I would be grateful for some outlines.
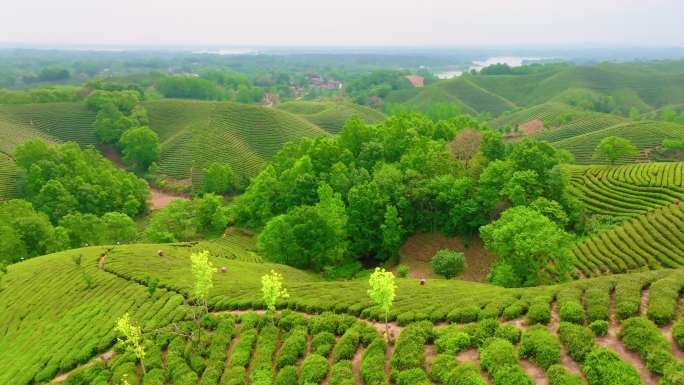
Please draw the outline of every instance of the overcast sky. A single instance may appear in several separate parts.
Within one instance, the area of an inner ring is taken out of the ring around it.
[[[684,0],[442,0],[137,0],[6,0],[0,8],[0,43],[125,45],[326,46],[437,46],[567,44],[616,44],[630,46],[684,46]]]

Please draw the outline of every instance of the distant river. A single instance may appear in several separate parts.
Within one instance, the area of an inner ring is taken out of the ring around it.
[[[511,67],[518,67],[529,62],[540,61],[546,59],[541,57],[531,57],[509,56],[499,56],[495,57],[490,57],[483,61],[473,61],[471,66],[468,68],[468,72],[472,70],[480,71],[481,69],[490,65],[501,63],[502,64],[507,64]],[[454,71],[446,71],[435,74],[439,79],[449,79],[463,74],[463,71],[452,70]]]

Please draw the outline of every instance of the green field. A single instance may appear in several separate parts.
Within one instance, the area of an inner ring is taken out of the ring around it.
[[[182,303],[192,284],[188,254],[198,247],[191,244],[117,246],[107,253],[104,272],[97,269],[98,256],[107,250],[103,247],[74,250],[36,258],[12,266],[3,278],[0,304],[0,383],[23,385],[47,380],[88,362],[97,355],[112,349],[115,339],[114,321],[126,311],[149,332],[172,322],[180,322],[187,312]],[[584,324],[596,320],[624,319],[641,314],[664,326],[678,317],[679,292],[684,284],[684,270],[662,270],[643,273],[608,276],[553,286],[522,289],[506,289],[489,285],[455,280],[431,279],[422,287],[416,279],[399,279],[395,305],[390,315],[399,338],[388,354],[379,354],[391,369],[386,375],[398,379],[402,371],[413,368],[430,370],[437,357],[418,358],[417,364],[401,364],[403,355],[412,356],[412,348],[402,342],[402,332],[409,338],[417,326],[404,327],[417,320],[427,320],[439,326],[419,346],[428,345],[427,350],[459,356],[459,361],[480,365],[487,352],[478,340],[497,332],[485,323],[469,324],[478,320],[495,319],[502,325],[510,320],[523,331],[535,323],[547,324],[550,335],[555,337],[559,320]],[[227,266],[227,272],[215,274],[209,302],[212,312],[262,308],[259,277],[273,269],[281,272],[291,296],[282,305],[299,312],[315,314],[330,310],[365,319],[378,319],[382,316],[366,295],[366,280],[323,281],[315,275],[284,266],[265,263],[242,262],[226,254],[211,258],[214,266]],[[208,354],[192,364],[188,353],[167,351],[164,339],[151,338],[150,343],[160,343],[162,357],[179,354],[185,372],[197,380],[209,375],[204,368],[214,365],[223,376],[239,375],[239,368],[228,374],[232,367],[229,347],[237,343],[245,328],[221,341],[225,355],[217,361]],[[289,328],[280,322],[283,329],[274,342],[279,347],[261,359],[258,352],[240,366],[253,369],[263,359],[273,368],[267,375],[274,378],[287,361]],[[351,344],[352,348],[341,347],[323,351],[323,356],[332,357],[332,363],[366,352],[371,355],[370,343],[374,338],[360,339],[347,335],[344,328],[337,331],[342,336],[333,346]],[[96,365],[96,371],[119,373],[126,370],[120,364],[128,362],[128,373],[138,376],[129,355],[119,355],[110,362]],[[471,341],[455,351],[441,338],[459,331],[471,333]],[[169,384],[185,384],[167,362],[159,366],[162,380]],[[543,370],[535,367],[538,357],[529,353],[519,362],[529,375]],[[161,288],[150,299],[144,285],[148,276],[160,279]],[[302,358],[314,350],[298,348],[294,359],[300,375],[304,372]],[[71,262],[75,254],[83,255],[82,268]],[[362,335],[376,335],[374,331],[358,323]],[[614,335],[595,340],[600,345],[617,339]],[[316,322],[312,318],[306,333],[315,335]],[[93,286],[88,288],[83,277],[84,272],[92,277]],[[250,346],[265,349],[259,337]],[[650,287],[650,301],[643,302],[645,290]],[[239,237],[234,242],[249,245],[247,238]],[[640,362],[624,356],[627,366]],[[479,349],[479,360],[467,352]],[[642,366],[639,373],[643,378],[650,373]],[[440,323],[445,321],[455,326],[444,329]],[[262,334],[269,323],[258,323]],[[322,377],[328,377],[328,370],[322,370]],[[163,256],[157,256],[157,250],[165,251]],[[370,371],[380,376],[385,371]],[[148,348],[154,358],[156,349]],[[353,371],[364,371],[359,365]],[[82,374],[72,376],[75,382]]]
[[[3,152],[0,152],[0,201],[13,198],[18,197],[18,178],[16,165],[13,159],[8,155]]]
[[[578,195],[590,212],[598,214],[626,217],[635,216],[684,199],[684,163],[642,163],[633,165],[615,166],[580,166],[572,167],[572,183]]]
[[[279,109],[295,114],[333,134],[338,133],[343,127],[347,120],[353,116],[357,116],[367,123],[376,123],[384,120],[385,116],[380,112],[371,108],[346,102],[329,102],[307,101],[291,101],[278,105]]]
[[[626,162],[643,161],[648,160],[651,152],[659,146],[664,139],[681,139],[684,135],[684,126],[672,123],[644,121],[620,124],[600,130],[558,141],[553,144],[558,148],[565,149],[571,152],[575,157],[577,164],[585,164],[608,163],[604,160],[591,158],[595,148],[603,138],[610,136],[619,136],[629,140],[640,150],[639,156],[622,160]]]
[[[621,273],[649,269],[656,269],[664,267],[679,267],[684,265],[684,211],[681,206],[669,205],[634,217],[606,231],[600,233],[578,244],[573,250],[579,268],[586,275],[592,275],[610,273]]]

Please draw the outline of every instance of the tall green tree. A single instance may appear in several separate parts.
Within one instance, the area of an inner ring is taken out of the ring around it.
[[[204,174],[202,182],[202,191],[206,193],[223,194],[234,192],[236,189],[236,176],[231,166],[229,164],[213,162],[204,170]]]
[[[612,165],[619,159],[635,156],[639,154],[639,150],[627,139],[616,136],[609,136],[602,139],[595,149],[593,155],[593,159],[607,159]]]
[[[130,321],[129,314],[125,313],[122,317],[118,319],[116,324],[117,330],[125,337],[120,340],[127,349],[133,352],[140,363],[143,374],[147,373],[146,372],[144,361],[146,354],[143,344],[144,344],[141,328]]]
[[[275,322],[275,318],[274,314],[276,309],[276,304],[279,299],[285,299],[289,297],[287,290],[283,286],[283,276],[273,270],[271,270],[270,274],[263,275],[261,278],[262,288],[261,287],[264,303],[266,308],[271,315],[273,322]]]
[[[506,286],[531,286],[565,280],[572,266],[572,259],[569,249],[572,238],[555,223],[545,216],[534,209],[524,206],[518,206],[504,211],[500,218],[496,222],[480,227],[480,233],[486,247],[497,256],[497,263],[492,272],[492,276],[497,277],[497,269],[511,271],[513,273],[509,282],[493,282]]]
[[[147,127],[139,127],[135,128],[131,128],[124,132],[119,141],[122,150],[123,158],[128,162],[133,163],[142,171],[147,170],[150,164],[159,159],[161,148],[158,135],[153,131]]]
[[[192,294],[193,301],[200,311],[194,311],[194,317],[196,325],[197,337],[196,343],[200,343],[201,339],[201,321],[208,310],[208,299],[210,290],[213,288],[213,275],[215,272],[215,268],[209,259],[209,251],[203,251],[194,253],[190,255],[192,276],[194,280]]]
[[[384,222],[381,226],[382,234],[382,245],[384,254],[389,258],[394,258],[398,257],[399,251],[405,232],[402,226],[398,211],[396,207],[392,205],[388,205],[386,208],[384,218]]]

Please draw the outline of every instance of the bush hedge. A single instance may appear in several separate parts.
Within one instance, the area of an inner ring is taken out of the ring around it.
[[[297,359],[305,355],[307,347],[307,328],[302,326],[297,326],[296,328],[292,329],[286,339],[284,340],[276,358],[276,362],[277,368],[282,368],[293,365],[297,362]]]
[[[589,324],[589,327],[593,332],[596,336],[606,336],[608,332],[609,326],[609,325],[608,321],[602,320],[595,320]]]
[[[378,337],[363,351],[360,372],[364,385],[386,385],[388,382],[385,373],[385,354],[387,346],[384,340]]]
[[[674,340],[679,347],[679,348],[684,349],[684,318],[682,318],[675,323],[672,328],[672,335]]]
[[[430,369],[430,379],[436,382],[445,383],[450,373],[456,368],[457,364],[455,356],[451,354],[438,354],[433,360]]]
[[[534,301],[530,306],[527,313],[527,322],[530,324],[549,324],[551,317],[551,312],[549,300],[548,298],[539,298]]]
[[[349,328],[339,340],[335,346],[333,350],[333,362],[338,362],[342,360],[348,360],[352,359],[358,347],[360,340],[360,335],[358,331],[355,327],[351,327],[353,328]]]
[[[331,351],[336,343],[335,335],[329,332],[323,331],[313,336],[312,341],[312,351],[317,354],[324,356],[328,356]]]
[[[677,302],[684,283],[684,272],[675,272],[669,276],[653,283],[649,291],[649,299],[647,315],[652,321],[661,326],[666,324],[673,320],[677,307]]]
[[[623,322],[619,337],[622,341],[627,349],[636,352],[646,363],[649,370],[659,375],[663,374],[666,366],[670,363],[674,361],[671,351],[669,342],[661,333],[657,326],[650,320],[643,317],[633,317]]]
[[[328,385],[355,385],[354,378],[352,362],[348,360],[344,360],[336,363],[332,368],[328,383]]]
[[[546,327],[539,325],[534,325],[522,334],[519,352],[521,356],[529,359],[542,368],[546,369],[560,361],[560,344],[557,338],[551,334]]]
[[[587,354],[588,354],[594,349],[594,335],[592,331],[585,327],[567,322],[561,322],[558,332],[560,340],[563,344],[572,358],[578,362],[583,362]]]
[[[480,371],[474,364],[470,363],[462,363],[457,366],[450,372],[445,381],[443,385],[487,385],[487,383],[480,375]]]
[[[494,336],[500,338],[507,340],[512,343],[517,344],[520,340],[521,330],[514,326],[509,324],[500,324],[495,333]]]
[[[305,384],[307,383],[320,384],[326,376],[328,371],[328,360],[324,357],[317,354],[311,354],[306,357],[302,363],[300,373],[300,383]]]
[[[641,381],[639,375],[634,367],[622,360],[618,354],[604,347],[595,347],[586,357],[582,369],[591,385],[641,385]]]
[[[471,346],[471,339],[469,335],[453,325],[442,329],[435,333],[435,346],[438,353],[445,353],[453,355],[465,350]]]
[[[548,368],[546,372],[549,383],[549,385],[586,385],[586,382],[580,377],[576,375],[571,373],[561,365],[553,365]]]
[[[398,385],[431,385],[431,383],[429,382],[425,373],[421,368],[413,368],[411,369],[404,370],[395,375],[396,379],[395,384]]]
[[[275,379],[274,385],[297,385],[298,383],[297,374],[297,370],[295,366],[289,365],[291,366],[286,366],[280,369]]]

